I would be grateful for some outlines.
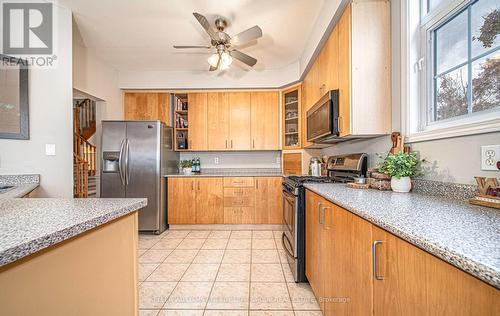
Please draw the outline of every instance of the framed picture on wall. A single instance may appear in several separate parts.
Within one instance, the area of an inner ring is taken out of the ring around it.
[[[23,60],[5,55],[0,54],[0,138],[7,139],[29,139],[29,99],[28,68]]]

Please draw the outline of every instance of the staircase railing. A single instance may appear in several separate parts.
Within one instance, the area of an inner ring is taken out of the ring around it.
[[[88,164],[88,175],[93,177],[96,173],[96,147],[89,142],[80,135],[76,133],[74,135],[74,154],[82,160]]]
[[[89,172],[88,163],[75,154],[73,155],[74,161],[74,198],[88,198],[88,182]]]
[[[74,106],[74,131],[86,139],[88,139],[95,133],[96,129],[96,103],[88,98],[87,99],[75,101]]]

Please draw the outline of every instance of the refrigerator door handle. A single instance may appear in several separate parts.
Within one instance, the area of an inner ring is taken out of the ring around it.
[[[126,175],[125,173],[126,185],[128,185],[129,184],[130,176],[129,156],[130,148],[130,143],[128,139],[126,139],[125,154],[125,167]]]
[[[125,184],[125,176],[124,171],[123,156],[125,143],[125,139],[123,139],[120,146],[119,161],[119,172],[121,181],[124,186]]]

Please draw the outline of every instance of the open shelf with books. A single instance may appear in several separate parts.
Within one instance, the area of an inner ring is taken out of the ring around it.
[[[174,128],[175,146],[175,150],[180,151],[188,150],[188,129],[189,125],[188,114],[188,97],[186,93],[179,93],[174,95]]]

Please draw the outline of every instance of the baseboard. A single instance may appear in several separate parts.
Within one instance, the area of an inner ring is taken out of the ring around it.
[[[170,224],[169,230],[263,230],[282,231],[285,226],[278,224],[191,224],[193,225]]]

